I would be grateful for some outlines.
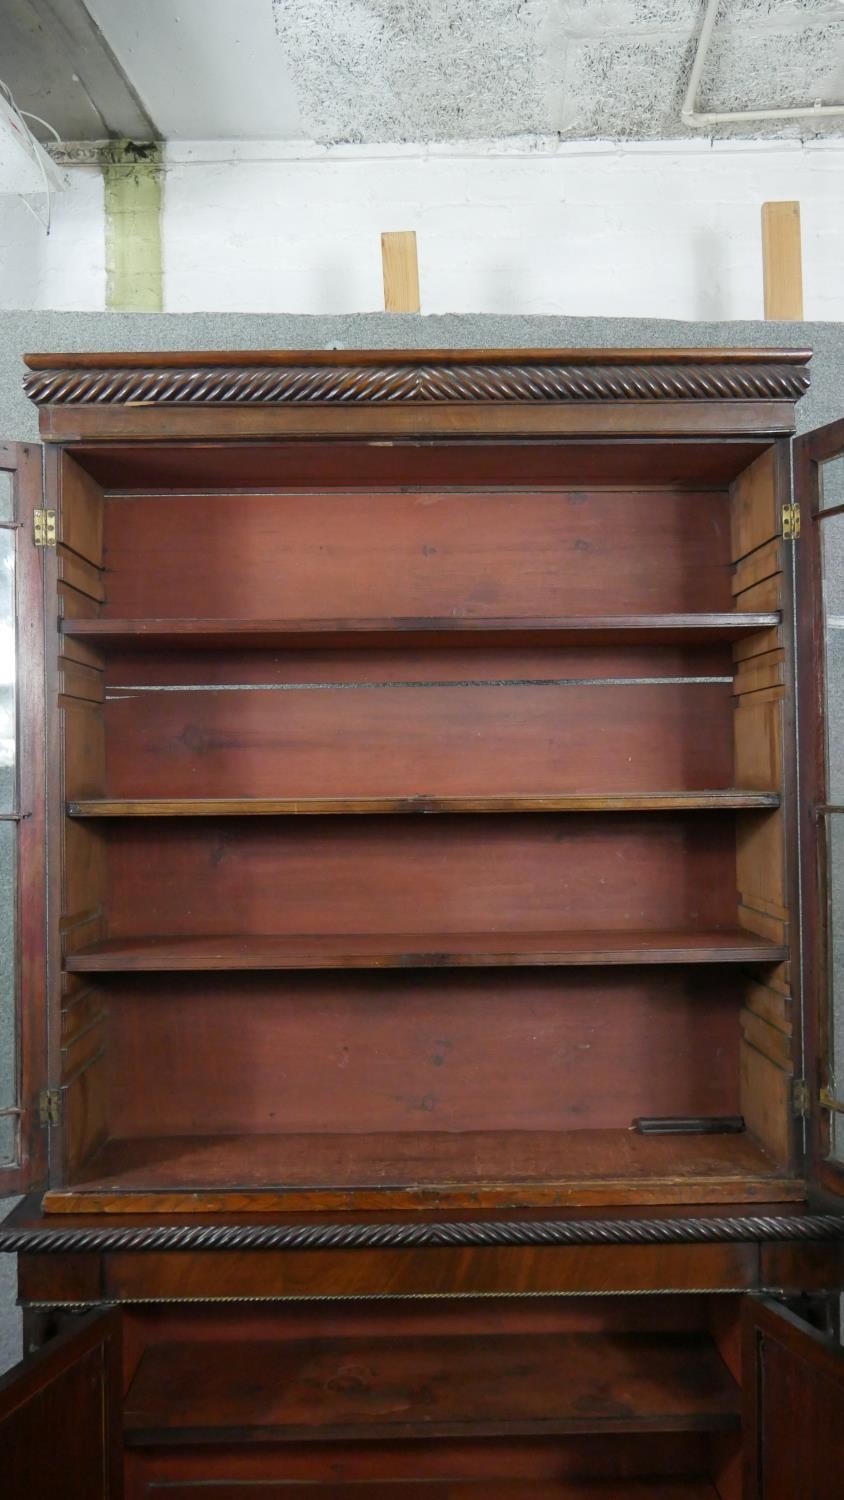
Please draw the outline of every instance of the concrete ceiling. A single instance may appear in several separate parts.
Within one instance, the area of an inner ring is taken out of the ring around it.
[[[0,0],[0,76],[12,87],[19,105],[47,117],[67,141],[127,135],[136,139],[268,139],[331,142],[424,142],[555,134],[571,139],[613,137],[640,139],[683,136],[680,110],[705,0],[245,0]],[[723,0],[698,100],[700,109],[725,111],[844,102],[844,0]],[[719,135],[812,135],[844,132],[844,116],[835,121],[719,127]]]

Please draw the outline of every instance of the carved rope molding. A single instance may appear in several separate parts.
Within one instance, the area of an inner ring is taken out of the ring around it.
[[[361,366],[212,366],[202,367],[69,369],[34,371],[24,379],[25,394],[38,405],[337,405],[473,403],[527,403],[690,400],[795,401],[809,388],[809,373],[804,367],[773,362],[756,364],[633,364],[629,365],[527,364],[448,364]]]
[[[173,1225],[9,1228],[0,1230],[0,1251],[13,1253],[133,1250],[137,1251],[262,1249],[275,1250],[407,1247],[531,1246],[609,1244],[680,1244],[734,1241],[844,1240],[844,1215],[782,1216],[778,1215],[693,1219],[488,1222],[484,1221],[447,1222],[255,1225]]]

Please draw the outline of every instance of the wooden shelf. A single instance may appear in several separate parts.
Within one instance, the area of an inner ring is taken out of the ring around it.
[[[124,1401],[124,1437],[130,1445],[430,1439],[610,1434],[708,1433],[738,1430],[740,1419],[739,1389],[705,1334],[575,1334],[424,1336],[410,1340],[376,1336],[298,1340],[163,1342],[146,1350]]]
[[[769,1203],[804,1199],[806,1187],[767,1156],[749,1135],[642,1135],[630,1129],[611,1130],[264,1134],[112,1138],[81,1168],[73,1185],[48,1191],[43,1201],[46,1213],[293,1212],[438,1208],[590,1207],[658,1204]]]
[[[344,969],[573,966],[779,962],[788,957],[788,949],[740,928],[710,931],[588,931],[548,933],[404,934],[223,935],[112,937],[65,956],[65,969],[70,972]]]
[[[326,649],[335,647],[464,646],[474,640],[484,644],[543,644],[551,646],[642,644],[705,644],[717,641],[735,641],[746,635],[780,625],[779,612],[728,612],[520,618],[411,618],[263,620],[198,618],[190,619],[64,619],[60,624],[63,634],[105,646],[144,650],[254,648]]]
[[[583,1478],[548,1480],[416,1480],[344,1481],[340,1484],[316,1481],[264,1480],[256,1490],[257,1500],[720,1500],[711,1479],[677,1477],[656,1479],[595,1479]],[[242,1500],[250,1493],[237,1481],[215,1481],[209,1493],[213,1500]]]
[[[343,1481],[339,1484],[317,1481],[265,1480],[255,1489],[256,1500],[720,1500],[711,1479],[676,1477],[644,1480],[589,1478],[546,1480],[416,1480]],[[239,1481],[215,1481],[208,1492],[212,1500],[244,1500],[250,1493]],[[169,1486],[162,1486],[162,1494],[166,1497]]]
[[[88,798],[71,800],[67,805],[68,814],[79,818],[281,816],[465,813],[561,812],[617,812],[772,809],[780,805],[777,792],[724,788],[708,790],[625,793],[547,793],[477,796],[435,796],[421,795],[378,797],[276,798]]]

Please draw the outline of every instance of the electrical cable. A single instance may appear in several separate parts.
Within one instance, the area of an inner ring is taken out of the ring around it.
[[[52,191],[47,173],[42,157],[42,148],[27,123],[28,119],[35,120],[52,133],[56,141],[61,142],[60,134],[50,123],[32,112],[22,110],[17,106],[11,88],[0,78],[0,89],[8,104],[21,123],[27,139],[32,147],[43,181],[47,212],[46,223],[30,202],[27,195],[22,193],[18,195],[28,210],[45,229],[48,236],[51,230],[52,208]]]

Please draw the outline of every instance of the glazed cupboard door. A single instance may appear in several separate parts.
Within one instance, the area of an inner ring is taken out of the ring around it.
[[[41,1119],[42,1090],[46,1082],[45,809],[44,592],[43,574],[48,517],[42,509],[41,449],[36,445],[0,444],[0,1196],[23,1191],[41,1181],[46,1173],[46,1132]]]
[[[812,1131],[812,1150],[820,1182],[828,1189],[844,1195],[844,420],[807,434],[795,443],[796,492],[802,518],[799,554],[798,645],[800,696],[798,719],[801,786],[800,805],[800,835],[804,891],[804,943],[808,1104]]]
[[[743,1500],[839,1500],[844,1488],[844,1349],[834,1338],[815,1328],[774,1300],[747,1298],[744,1311],[744,1411],[745,1457]]]
[[[121,1313],[116,1310],[88,1315],[0,1378],[0,1463],[2,1467],[2,1490],[5,1500],[34,1500],[38,1497],[61,1497],[65,1500],[119,1500],[123,1493],[121,1414]]]

